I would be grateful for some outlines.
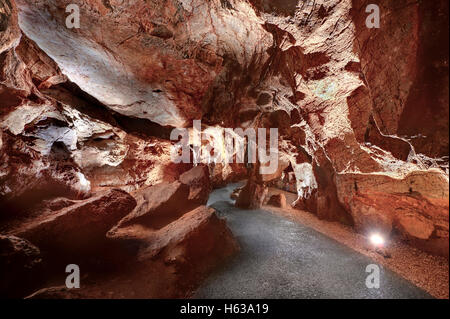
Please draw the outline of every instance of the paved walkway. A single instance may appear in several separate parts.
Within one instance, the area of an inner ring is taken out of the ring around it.
[[[381,268],[380,289],[367,289],[366,284],[366,267],[374,262],[370,259],[312,229],[308,228],[283,217],[264,210],[242,210],[234,207],[230,195],[236,184],[215,191],[211,194],[208,204],[216,209],[221,217],[226,219],[228,224],[241,246],[241,252],[228,263],[211,275],[195,293],[194,298],[431,298],[428,294],[389,270]]]

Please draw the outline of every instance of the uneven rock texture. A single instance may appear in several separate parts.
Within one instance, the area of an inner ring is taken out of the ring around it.
[[[36,288],[36,285],[40,280],[39,274],[42,270],[42,262],[40,250],[29,242],[21,238],[13,236],[8,236],[0,235],[0,296],[3,298],[20,298],[22,294],[30,293],[31,289]]]
[[[68,289],[64,286],[45,288],[38,291],[28,297],[34,299],[125,298],[186,298],[190,290],[198,285],[205,275],[224,262],[239,250],[238,244],[223,220],[218,219],[213,209],[201,206],[157,232],[142,232],[137,259],[128,259],[127,268],[122,267],[120,272],[110,274],[105,280],[85,283],[80,289]]]
[[[239,193],[234,206],[245,209],[256,209],[261,208],[266,198],[268,192],[268,188],[261,181],[254,177],[250,177],[246,184],[242,188]]]
[[[211,240],[215,240],[214,238],[224,231],[228,234],[222,239],[226,242],[234,243],[234,239],[223,221],[217,218],[213,209],[200,206],[192,210],[187,209],[181,217],[173,221],[167,223],[159,229],[155,229],[147,226],[147,224],[137,222],[131,225],[125,226],[120,223],[109,231],[107,235],[109,239],[114,240],[124,247],[128,246],[136,250],[135,254],[137,259],[143,261],[155,257],[161,250],[166,249],[170,250],[175,246],[180,244],[187,238],[194,235],[197,231],[199,236],[205,236],[205,240],[208,235],[198,228],[202,228],[202,225],[210,225],[204,227],[216,227],[215,224],[222,225],[217,229],[218,233],[211,236]],[[223,227],[223,231],[218,229]],[[216,253],[222,253],[220,250]]]
[[[120,283],[109,288],[114,294],[123,298],[134,298],[145,297],[162,298],[185,297],[185,294],[210,272],[224,262],[239,250],[239,245],[226,225],[225,221],[217,217],[214,209],[200,206],[195,209],[186,212],[179,218],[168,223],[159,229],[149,228],[146,224],[138,223],[128,226],[119,226],[112,229],[108,234],[108,238],[116,243],[116,248],[131,264],[128,270],[115,276],[113,281]],[[32,298],[61,298],[68,293],[65,289],[57,289],[57,295],[49,295],[47,290],[38,293]],[[84,291],[84,296],[99,297],[91,293],[97,294],[99,290],[96,286],[88,287]],[[159,269],[156,275],[161,278],[155,278],[153,273],[148,271],[149,267]],[[162,286],[160,290],[154,290],[155,283]],[[68,298],[79,297],[71,295],[69,291]],[[148,280],[152,283],[145,284]]]
[[[268,205],[271,205],[276,207],[285,208],[287,204],[286,203],[286,198],[284,194],[277,194],[271,196],[268,202]]]
[[[448,179],[438,170],[431,170],[426,172],[413,172],[401,178],[388,176],[380,174],[371,174],[370,179],[363,174],[342,174],[337,177],[339,188],[338,194],[341,201],[351,213],[357,229],[365,233],[377,230],[389,235],[394,227],[408,240],[435,253],[448,256],[448,214],[449,210],[448,191]],[[423,244],[424,241],[429,241],[428,245]]]
[[[127,215],[118,223],[117,227],[122,227],[135,224],[144,224],[150,228],[159,229],[180,217],[185,212],[191,208],[195,207],[195,204],[189,204],[189,195],[190,191],[189,186],[181,183],[177,181],[172,183],[163,183],[142,189],[134,193],[134,196],[137,200],[137,206],[131,213]]]
[[[235,241],[223,220],[218,219],[213,209],[195,205],[189,198],[190,193],[188,186],[177,181],[170,184],[164,183],[138,191],[134,195],[137,199],[137,207],[109,230],[106,236],[111,240],[134,251],[137,259],[142,261],[153,258],[163,249],[171,250],[178,245],[187,245],[195,250],[201,250],[206,253],[231,255],[236,245]],[[198,247],[189,240],[191,236],[200,236],[207,241],[223,240],[225,246],[215,251],[210,251],[208,247],[203,244]],[[227,245],[234,248],[228,250]]]
[[[213,188],[217,188],[222,187],[229,183],[237,182],[247,178],[247,171],[243,165],[234,163],[226,164],[219,163],[217,164],[213,164],[210,168],[210,173],[211,183]]]
[[[199,205],[205,205],[207,202],[212,188],[210,182],[209,170],[207,166],[201,165],[194,168],[182,174],[179,179],[181,183],[189,186],[189,196],[188,198],[190,202],[193,202]]]
[[[234,4],[235,10],[224,9],[221,1],[136,1],[132,3],[111,1],[106,4],[96,1],[79,1],[82,28],[75,31],[59,26],[64,25],[66,16],[64,9],[70,1],[22,1],[17,2],[20,8],[21,29],[52,57],[71,81],[109,107],[125,115],[149,119],[162,125],[183,126],[190,119],[199,119],[203,113],[203,104],[214,87],[228,83],[215,83],[217,77],[228,77],[233,66],[226,67],[225,55],[232,55],[242,67],[249,67],[253,60],[271,45],[271,36],[265,32],[259,19],[248,3],[242,1]]]
[[[448,1],[376,0],[381,12],[380,29],[369,29],[366,25],[366,2],[359,0],[209,0],[135,0],[131,1],[63,0],[0,0],[0,228],[2,232],[20,234],[43,250],[53,244],[54,251],[74,246],[74,238],[87,245],[89,240],[114,241],[116,231],[135,232],[142,228],[158,233],[207,201],[210,188],[245,179],[249,181],[235,197],[239,207],[258,208],[264,203],[268,185],[297,193],[296,207],[317,214],[320,218],[345,223],[364,233],[377,229],[388,234],[399,233],[411,244],[430,252],[448,255],[449,201],[448,128]],[[278,128],[279,164],[275,174],[258,175],[259,163],[215,163],[193,167],[193,163],[174,164],[171,160],[172,142],[170,136],[173,128],[191,127],[193,120],[202,120],[202,129],[225,128]],[[66,6],[73,3],[80,7],[80,28],[68,28]],[[80,236],[86,231],[99,237]],[[29,227],[17,233],[18,225]]]
[[[64,254],[73,254],[98,253],[98,248],[104,243],[106,232],[124,216],[131,212],[136,205],[135,199],[125,192],[120,190],[113,189],[103,194],[93,197],[86,201],[82,201],[66,208],[26,220],[14,229],[10,231],[10,233],[26,239],[37,245],[42,249],[53,253]]]
[[[193,267],[196,260],[207,259],[202,261],[208,264],[208,258],[212,260],[220,256],[213,255],[224,255],[220,258],[230,256],[238,249],[238,245],[224,221],[218,218],[215,213],[214,209],[201,206],[196,209],[187,213],[182,217],[155,234],[157,240],[151,242],[151,244],[140,251],[138,258],[142,260],[154,256],[162,249],[164,249],[165,261],[168,263],[191,263]]]
[[[359,52],[362,74],[368,88],[369,104],[373,110],[373,114],[383,134],[405,136],[415,146],[416,151],[432,157],[448,156],[448,109],[448,45],[441,45],[448,41],[449,5],[447,1],[436,1],[416,2],[404,0],[400,1],[376,1],[383,13],[380,29],[374,30],[365,28],[366,13],[363,2],[354,0],[352,15],[356,30],[355,50]],[[380,54],[380,52],[389,52],[389,54]]]

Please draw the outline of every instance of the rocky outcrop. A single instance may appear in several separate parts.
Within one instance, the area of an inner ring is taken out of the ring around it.
[[[136,205],[134,198],[124,191],[114,189],[93,197],[57,211],[49,211],[48,213],[27,219],[10,231],[10,233],[26,239],[39,247],[43,250],[60,256],[73,254],[78,256],[93,253],[98,253],[105,241],[107,231],[119,221],[123,217],[133,210]]]
[[[24,294],[30,293],[33,288],[35,289],[41,280],[39,273],[43,270],[40,250],[32,244],[24,239],[13,236],[0,235],[0,296],[3,298],[19,298]]]
[[[243,164],[238,164],[234,163],[228,164],[217,163],[210,168],[210,173],[211,183],[213,188],[217,188],[222,187],[229,183],[237,182],[243,180],[247,178],[247,170]]]
[[[127,256],[127,269],[123,268],[123,258],[121,262],[122,266],[119,273],[109,274],[104,280],[86,283],[79,289],[68,289],[64,286],[44,288],[27,297],[33,299],[70,299],[93,298],[180,298],[184,297],[210,272],[229,258],[240,248],[223,220],[218,219],[213,209],[200,206],[169,225],[156,232],[142,231],[136,255]]]
[[[88,249],[88,242],[116,242],[144,234],[174,251],[184,249],[170,243],[195,241],[210,231],[209,224],[224,231],[213,215],[195,207],[205,204],[211,188],[246,179],[248,183],[235,195],[237,207],[258,208],[264,203],[268,186],[276,186],[298,194],[294,207],[309,211],[324,219],[343,222],[364,233],[375,229],[388,234],[400,233],[406,242],[430,252],[448,255],[448,45],[448,1],[377,1],[382,14],[380,30],[366,27],[366,3],[358,0],[275,1],[257,0],[199,0],[71,1],[80,7],[80,28],[67,28],[66,23],[68,1],[1,0],[0,7],[0,230],[24,236],[43,251]],[[260,164],[216,163],[205,166],[171,162],[171,128],[191,127],[193,120],[202,120],[203,128],[279,128],[279,164],[275,174],[260,176],[256,168]],[[194,215],[205,222],[196,224]],[[186,225],[193,225],[190,234]]]
[[[195,207],[195,204],[189,203],[189,195],[190,191],[189,186],[181,183],[177,181],[173,183],[163,183],[153,186],[141,189],[133,194],[137,201],[137,205],[135,209],[127,215],[117,224],[116,229],[136,224],[142,224],[149,228],[155,229],[159,229],[182,216],[187,211],[191,208]],[[109,233],[116,232],[114,230]]]
[[[162,260],[165,264],[173,266],[181,273],[185,274],[187,279],[202,277],[221,262],[237,251],[238,245],[224,221],[216,216],[214,209],[199,205],[207,200],[210,190],[208,170],[206,166],[198,166],[180,175],[180,181],[169,183],[162,183],[154,186],[141,189],[133,193],[137,201],[137,207],[121,220],[107,233],[108,239],[115,244],[119,251],[139,264]]]
[[[145,229],[151,232],[157,231],[176,221],[186,213],[198,206],[206,204],[211,188],[209,182],[208,168],[205,166],[198,166],[180,175],[180,180],[171,183],[165,182],[138,190],[132,193],[135,199],[136,197],[137,204],[133,211],[132,211],[119,221],[108,233],[108,237],[114,239],[132,239]]]
[[[256,172],[259,168],[255,167],[252,175],[241,189],[235,203],[235,206],[240,208],[247,209],[256,209],[261,208],[265,201],[266,197],[268,193],[268,188],[263,181],[262,181],[257,177]]]
[[[179,181],[184,184],[189,186],[189,201],[195,203],[199,205],[204,205],[207,203],[211,189],[209,171],[208,167],[204,165],[200,165],[180,175]]]
[[[156,230],[146,227],[142,224],[137,224],[117,230],[113,230],[108,233],[108,237],[114,240],[128,250],[133,246],[134,255],[133,259],[139,263],[149,262],[154,259],[163,260],[165,264],[174,265],[182,272],[191,277],[203,276],[227,258],[234,254],[239,248],[239,246],[223,220],[218,218],[214,209],[200,206],[192,211],[187,211],[182,217]]]
[[[247,2],[236,2],[231,10],[224,8],[219,0],[206,3],[202,1],[187,2],[169,1],[139,1],[131,6],[127,3],[112,2],[107,6],[99,1],[79,1],[82,28],[76,30],[65,28],[66,13],[55,0],[40,4],[25,0],[19,0],[21,27],[27,35],[52,57],[72,82],[110,108],[124,115],[148,119],[161,125],[184,126],[189,119],[200,119],[209,99],[215,98],[211,94],[217,87],[228,84],[220,79],[229,77],[235,62],[244,69],[249,67],[258,54],[262,54],[271,45],[271,36],[264,31],[261,21]],[[230,61],[228,66],[224,58],[227,54],[236,57],[236,61]],[[48,40],[55,37],[59,39],[58,43]],[[50,15],[53,23],[47,23]],[[233,32],[228,31],[233,28],[238,28]]]
[[[194,268],[199,266],[194,264],[201,259],[204,267],[211,267],[210,263],[214,264],[219,262],[221,258],[227,258],[237,251],[239,246],[224,221],[218,218],[214,209],[201,206],[185,214],[185,215],[175,222],[168,225],[153,235],[154,240],[148,242],[148,245],[142,247],[139,253],[138,258],[142,260],[153,257],[162,250],[165,262],[170,263],[179,263],[186,267],[186,262]]]
[[[364,2],[353,0],[352,19],[356,28],[354,47],[361,60],[360,71],[366,82],[369,98],[368,103],[372,106],[373,114],[382,133],[388,135],[398,135],[407,137],[415,147],[416,151],[431,157],[448,156],[448,46],[440,44],[447,42],[448,34],[447,30],[449,3],[443,0],[423,3],[377,1],[383,14],[381,29],[368,29],[365,25],[366,15]],[[380,53],[390,51],[389,55]],[[406,42],[410,45],[398,45]]]
[[[342,174],[337,177],[338,193],[341,203],[350,211],[357,229],[364,232],[380,231],[388,236],[394,229],[400,232],[405,238],[413,243],[420,243],[420,247],[432,252],[448,256],[448,177],[444,176],[440,170],[433,171],[413,172],[401,178],[380,174],[372,174],[369,178],[363,174]],[[428,247],[422,243],[428,241]]]
[[[107,235],[108,239],[114,243],[119,256],[130,261],[132,268],[140,269],[150,267],[156,263],[161,263],[165,265],[160,276],[167,276],[166,272],[175,273],[178,278],[176,284],[180,286],[176,291],[177,294],[189,289],[216,267],[229,258],[239,250],[239,245],[226,225],[225,221],[217,217],[215,210],[204,206],[199,206],[193,210],[189,209],[188,199],[189,191],[185,184],[175,183],[171,186],[176,190],[185,189],[184,199],[170,197],[170,203],[174,198],[183,210],[179,218],[174,218],[173,213],[169,211],[171,218],[166,218],[163,225],[162,219],[158,219],[161,223],[155,228],[154,219],[139,219],[133,218],[134,212],[109,231]],[[35,298],[46,298],[46,294],[38,294]],[[143,272],[141,277],[137,279],[145,278],[149,275]],[[164,296],[161,292],[157,292],[155,297]],[[155,211],[149,210],[149,217]],[[165,189],[168,185],[163,185],[161,189]]]
[[[286,208],[287,206],[286,202],[286,198],[284,194],[275,194],[277,195],[272,195],[266,204],[281,208]]]

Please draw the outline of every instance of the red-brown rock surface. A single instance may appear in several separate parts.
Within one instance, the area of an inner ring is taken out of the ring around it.
[[[417,171],[402,177],[383,174],[371,174],[369,179],[365,174],[342,174],[337,177],[339,199],[352,215],[356,228],[365,233],[379,231],[387,235],[395,228],[408,240],[429,251],[443,255],[448,255],[449,251],[448,242],[448,214],[449,210],[448,191],[448,178],[438,170]]]
[[[236,200],[235,205],[237,207],[245,209],[256,209],[261,208],[265,200],[268,193],[268,189],[263,182],[253,177],[250,177],[246,184],[242,187]]]
[[[216,264],[216,258],[225,258],[231,256],[239,247],[226,225],[224,220],[218,218],[213,209],[202,206],[188,212],[175,222],[168,225],[153,235],[156,240],[149,241],[149,245],[141,248],[138,258],[142,260],[153,257],[163,249],[165,250],[164,254],[166,263],[189,263],[194,267],[196,261],[207,264],[209,258]]]
[[[51,211],[42,215],[25,220],[13,229],[10,233],[26,239],[33,243],[42,249],[53,253],[68,254],[72,253],[81,254],[91,252],[98,253],[98,248],[104,243],[107,231],[119,221],[124,216],[131,212],[136,205],[135,199],[124,191],[114,189],[104,193],[62,209],[55,211]]]
[[[199,205],[204,205],[207,203],[211,189],[209,171],[208,167],[204,165],[200,165],[182,174],[179,179],[182,184],[188,185],[190,190],[188,198],[190,202],[193,202]]]
[[[182,216],[187,211],[195,207],[195,204],[189,202],[189,197],[190,191],[189,186],[176,181],[172,183],[163,183],[153,186],[141,189],[133,194],[137,201],[137,205],[135,209],[118,222],[117,228],[125,227],[131,225],[138,224],[142,224],[149,228],[155,229],[159,229]]]
[[[284,194],[277,194],[271,196],[268,202],[268,205],[271,205],[276,207],[285,208],[287,204],[286,203],[286,198]]]
[[[138,290],[139,295],[157,297],[178,297],[185,291],[198,284],[199,280],[234,254],[239,250],[239,245],[223,219],[218,218],[214,209],[203,206],[199,206],[191,211],[187,210],[181,217],[171,221],[157,229],[145,223],[136,222],[125,226],[121,223],[108,232],[108,238],[116,244],[116,249],[131,262],[129,269],[123,274],[117,274],[118,281],[125,280],[128,287],[131,279],[133,288],[120,291],[120,286],[111,287],[113,291],[120,294],[124,297],[129,296],[131,291]],[[177,279],[172,284],[170,276],[164,284],[164,291],[150,291],[153,285],[143,286],[141,280],[148,278],[154,282],[156,278],[148,277],[153,274],[147,272],[144,267],[160,267],[161,262],[164,266],[157,275],[164,279],[169,275],[175,274]],[[38,298],[48,298],[46,290],[33,297]],[[64,289],[56,295],[63,298]],[[127,274],[135,270],[139,276]],[[89,296],[89,286],[85,295]],[[188,209],[188,206],[180,206]]]
[[[442,44],[448,41],[449,5],[447,1],[410,2],[405,0],[399,1],[377,1],[383,14],[381,29],[369,29],[365,27],[366,14],[363,2],[354,0],[352,15],[356,30],[355,50],[359,53],[362,73],[369,91],[369,102],[382,133],[392,135],[396,134],[407,137],[415,147],[416,151],[432,157],[448,156],[448,118],[449,114],[448,101],[448,46]],[[389,54],[379,54],[382,52],[389,52]]]
[[[30,293],[30,289],[36,288],[36,284],[42,280],[38,273],[43,270],[40,250],[29,242],[21,238],[13,236],[8,236],[0,235],[0,296],[3,298],[20,298],[23,293]]]
[[[377,229],[386,233],[399,232],[410,244],[434,253],[448,255],[449,201],[448,130],[448,1],[377,0],[381,13],[380,29],[366,28],[366,2],[359,0],[272,1],[262,0],[138,0],[134,1],[60,0],[0,0],[0,230],[10,232],[25,221],[34,221],[20,233],[42,249],[50,244],[52,235],[59,250],[74,245],[74,238],[86,244],[85,231],[96,235],[99,241],[115,239],[115,231],[140,231],[142,226],[158,233],[167,227],[184,227],[181,221],[198,206],[205,204],[211,187],[218,187],[231,182],[249,179],[237,196],[236,205],[247,208],[261,207],[269,185],[298,194],[297,207],[310,211],[323,219],[338,221],[354,226],[357,231],[366,232]],[[193,120],[201,120],[204,128],[222,127],[243,128],[279,128],[279,166],[274,174],[262,176],[244,164],[216,163],[205,166],[172,163],[170,134],[173,127],[191,127]],[[80,5],[80,29],[66,28],[66,5]],[[82,207],[105,214],[88,214]],[[138,206],[127,216],[134,200]]]
[[[201,281],[211,271],[239,250],[239,246],[224,221],[218,218],[213,209],[201,206],[187,213],[178,220],[155,232],[142,229],[138,241],[138,253],[134,258],[127,257],[127,267],[123,267],[122,259],[120,271],[109,274],[103,281],[88,282],[79,289],[68,289],[64,287],[54,287],[41,289],[28,298],[41,299],[117,298],[185,298],[187,293]]]

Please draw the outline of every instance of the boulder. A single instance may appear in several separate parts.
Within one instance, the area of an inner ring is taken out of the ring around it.
[[[272,195],[269,200],[268,203],[268,205],[270,205],[281,208],[285,208],[287,207],[285,195],[281,193],[281,194]]]
[[[107,237],[117,243],[117,248],[122,248],[124,253],[129,255],[133,261],[144,262],[158,256],[159,259],[163,255],[173,255],[175,251],[179,251],[178,247],[184,246],[182,253],[188,255],[195,254],[200,258],[205,258],[209,254],[213,254],[229,256],[235,251],[238,246],[231,232],[226,225],[225,221],[217,217],[214,209],[204,206],[200,206],[192,210],[187,212],[181,217],[159,229],[155,229],[139,223],[129,224],[121,224],[115,227],[108,232]],[[160,255],[163,250],[164,254]]]
[[[134,192],[133,195],[136,198],[137,204],[133,211],[119,221],[115,227],[111,229],[108,233],[110,237],[114,237],[120,233],[123,228],[130,225],[139,224],[155,230],[160,229],[181,217],[183,214],[197,206],[196,203],[189,200],[190,190],[189,186],[178,181],[172,183],[164,182],[157,185],[146,187]]]
[[[240,192],[235,204],[235,206],[244,209],[256,209],[261,208],[268,192],[268,188],[264,184],[260,184],[250,179]]]
[[[174,222],[159,230],[141,228],[138,232],[139,224],[128,226],[136,228],[134,243],[136,248],[134,254],[121,260],[120,272],[104,276],[93,283],[88,281],[81,285],[81,289],[68,289],[64,286],[44,288],[27,297],[33,299],[127,298],[182,298],[195,287],[212,271],[218,267],[239,250],[239,245],[226,225],[225,221],[216,216],[214,209],[201,206],[184,215]],[[121,244],[126,244],[126,241],[116,240]],[[127,267],[123,267],[123,261],[127,261]]]
[[[200,206],[184,215],[174,222],[159,230],[151,236],[152,240],[148,240],[141,248],[138,254],[138,259],[143,260],[153,257],[162,252],[166,262],[171,263],[177,263],[181,262],[190,264],[193,267],[197,267],[194,263],[207,264],[212,261],[217,262],[217,258],[229,257],[238,250],[238,245],[231,232],[226,225],[225,220],[218,218],[213,208],[209,208],[205,206]]]
[[[0,297],[5,298],[21,298],[38,284],[42,275],[38,272],[42,271],[42,261],[40,251],[38,248],[26,240],[13,236],[0,235]]]
[[[121,190],[116,189],[112,189],[87,200],[79,201],[75,204],[57,211],[49,211],[46,213],[26,220],[15,228],[10,233],[26,239],[37,245],[43,250],[56,254],[61,252],[65,255],[74,254],[84,254],[90,252],[95,252],[105,241],[106,232],[123,217],[133,210],[136,205],[135,199],[129,194]]]
[[[239,188],[234,189],[230,196],[231,199],[236,200],[239,198],[239,195],[242,189],[242,187],[237,187]]]
[[[177,284],[185,287],[180,291],[195,285],[211,271],[239,250],[239,245],[224,221],[217,216],[213,208],[201,206],[187,212],[179,218],[159,229],[150,228],[138,223],[123,225],[113,228],[107,235],[114,243],[123,259],[129,260],[129,269],[142,273],[137,280],[148,277],[148,271],[141,271],[149,267],[154,267],[155,263],[161,263],[165,266],[158,270],[164,278],[170,271],[170,277],[176,276]],[[157,296],[168,296],[165,292],[157,292]],[[139,283],[134,284],[139,287]],[[171,292],[174,287],[170,287]]]
[[[195,203],[199,205],[204,205],[207,203],[209,195],[211,191],[211,185],[209,175],[209,170],[207,166],[203,165],[199,165],[184,173],[180,176],[179,181],[184,184],[189,186],[189,201]]]

